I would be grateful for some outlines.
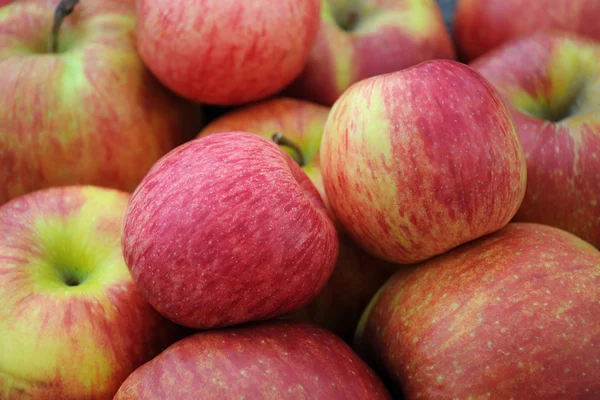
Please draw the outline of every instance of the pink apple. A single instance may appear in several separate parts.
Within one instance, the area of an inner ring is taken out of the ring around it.
[[[528,185],[523,203],[515,217],[516,221],[536,222],[561,228],[575,234],[583,239],[600,248],[600,105],[598,98],[600,83],[600,44],[574,35],[558,32],[540,32],[508,43],[476,61],[472,66],[486,77],[498,90],[512,110],[514,122],[523,145],[527,163]]]
[[[492,86],[470,67],[451,60],[434,60],[397,72],[366,79],[353,85],[334,105],[327,121],[321,148],[321,166],[325,191],[335,215],[357,243],[376,256],[400,264],[415,263],[445,252],[459,245],[500,229],[512,219],[523,199],[526,185],[526,167],[522,147],[512,122],[509,110]]]
[[[4,399],[111,399],[129,374],[182,336],[181,329],[160,316],[144,299],[131,279],[121,251],[121,233],[122,221],[130,195],[123,192],[90,186],[71,186],[37,191],[17,198],[0,207],[0,395]]]
[[[550,226],[526,223],[512,223],[501,230],[424,263],[415,268],[398,271],[372,300],[358,328],[355,349],[384,376],[391,378],[401,388],[407,399],[510,399],[596,399],[600,393],[600,252],[574,235]]]
[[[496,48],[510,40],[525,36],[540,30],[557,29],[576,33],[600,40],[600,25],[597,20],[600,13],[600,0],[536,0],[532,1],[512,0],[459,0],[457,6],[454,27],[455,38],[461,55],[468,61],[472,60]]]
[[[119,0],[83,0],[64,21],[57,36],[57,53],[50,53],[49,46],[56,0],[19,0],[1,9],[0,15],[0,138],[0,204],[22,194],[46,187],[76,184],[89,184],[132,191],[158,159],[197,130],[200,115],[196,106],[184,102],[162,87],[144,66],[135,49],[136,44],[134,35],[135,15],[133,4]]]
[[[314,298],[324,286],[332,271],[338,255],[338,241],[334,225],[315,187],[296,163],[274,143],[257,135],[240,131],[217,133],[188,142],[169,153],[155,165],[134,193],[125,218],[124,235],[124,255],[135,281],[147,300],[166,317],[180,324],[193,328],[213,328],[276,317],[298,309]]]
[[[322,6],[320,31],[304,69],[302,73],[284,93],[331,106],[351,84],[366,78],[403,69],[431,59],[455,59],[455,54],[453,44],[438,6],[435,0],[385,0],[365,1],[343,0],[322,0]]]
[[[250,1],[228,0],[184,0],[174,3],[170,0],[140,0],[136,2],[138,19],[137,30],[140,55],[158,78],[168,87],[183,96],[199,102],[220,105],[235,105],[260,99],[276,93],[290,83],[302,70],[318,31],[320,0],[256,0]]]
[[[197,333],[172,345],[160,355],[137,370],[123,383],[114,400],[170,398],[182,400],[211,398],[220,399],[257,398],[264,399],[342,399],[371,400],[390,399],[389,393],[375,374],[351,349],[348,345],[326,330],[307,324],[271,321],[239,328]]]

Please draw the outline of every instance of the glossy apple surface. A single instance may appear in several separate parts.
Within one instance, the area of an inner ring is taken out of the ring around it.
[[[36,398],[43,399],[111,399],[127,376],[180,337],[180,329],[159,315],[144,299],[132,281],[121,251],[121,234],[122,220],[130,195],[124,192],[88,186],[72,186],[41,190],[17,198],[0,207],[0,331],[0,397],[4,399]]]
[[[512,122],[510,111],[495,90],[483,77],[466,65],[447,60],[434,60],[404,70],[367,79],[353,85],[334,105],[326,123],[320,157],[324,186],[330,204],[337,218],[357,243],[376,256],[400,264],[415,263],[445,252],[452,248],[501,228],[512,219],[523,199],[526,183],[526,167],[522,147]]]
[[[357,333],[356,349],[378,370],[394,380],[403,390],[407,399],[428,398],[483,398],[548,399],[562,398],[593,399],[600,393],[600,323],[597,317],[600,313],[600,251],[572,234],[549,226],[526,223],[512,223],[499,231],[465,245],[411,269],[398,271],[374,298],[364,315]]]
[[[497,89],[511,108],[515,125],[524,149],[527,165],[528,183],[525,198],[515,217],[516,221],[535,222],[553,226],[569,231],[600,248],[600,99],[600,44],[575,35],[558,32],[543,32],[524,37],[508,44],[474,62],[472,66],[486,77]]]

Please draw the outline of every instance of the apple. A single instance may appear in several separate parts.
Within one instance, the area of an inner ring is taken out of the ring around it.
[[[238,398],[301,399],[390,399],[389,393],[375,374],[352,350],[349,346],[330,332],[309,324],[273,321],[214,331],[199,332],[172,345],[157,357],[136,370],[123,384],[116,395],[114,400],[170,398],[187,399],[211,398],[228,399]]]
[[[600,44],[573,34],[554,32],[538,32],[512,41],[474,62],[472,66],[493,84],[512,110],[514,123],[523,145],[527,164],[528,185],[524,200],[514,220],[524,222],[535,222],[557,227],[572,233],[600,248],[600,104],[597,99],[600,88]]]
[[[4,399],[30,398],[43,399],[111,399],[129,374],[183,336],[183,330],[159,315],[144,299],[132,281],[121,251],[121,226],[130,195],[121,191],[91,186],[69,186],[39,190],[16,198],[0,207],[0,356],[0,397]]]
[[[454,24],[454,35],[459,52],[466,61],[471,61],[509,41],[528,35],[540,30],[555,29],[576,33],[600,40],[600,25],[597,20],[600,13],[600,2],[596,0],[539,0],[524,2],[520,0],[458,0]]]
[[[171,0],[137,0],[136,4],[138,17],[137,32],[140,55],[158,79],[175,92],[189,99],[207,104],[225,106],[238,105],[265,98],[281,90],[300,74],[318,32],[320,0],[257,0],[242,2],[235,0],[182,0],[175,3]]]
[[[364,314],[357,332],[355,349],[378,370],[383,371],[402,388],[407,398],[443,398],[556,399],[560,398],[587,399],[597,398],[600,391],[600,300],[599,278],[600,252],[592,246],[568,232],[541,224],[525,223],[511,223],[503,229],[424,263],[415,268],[398,271],[375,296]]]
[[[399,264],[416,263],[445,252],[461,244],[498,230],[510,221],[521,204],[526,188],[526,167],[522,147],[512,122],[509,110],[493,87],[472,68],[452,60],[432,60],[403,70],[366,79],[353,85],[335,103],[328,117],[322,141],[320,158],[324,187],[331,207],[339,221],[358,244],[377,257]]]
[[[0,130],[0,204],[23,194],[48,187],[83,184],[114,188],[131,192],[155,162],[170,150],[197,131],[201,116],[197,106],[184,101],[162,87],[144,66],[135,49],[135,11],[133,3],[120,0],[87,0],[76,6],[71,15],[55,25],[59,30],[56,36],[50,35],[57,1],[19,0],[0,9]],[[75,5],[67,0],[60,6]]]
[[[435,0],[391,0],[387,1],[323,0],[321,12],[321,27],[301,75],[282,93],[331,106],[347,88],[354,83],[369,77],[400,70],[430,59],[455,59],[454,46],[446,27],[438,5]]]
[[[255,133],[270,140],[274,140],[274,133],[280,133],[279,140],[284,142],[281,148],[294,157],[320,193],[324,203],[327,203],[323,187],[319,163],[319,149],[325,123],[329,112],[329,108],[315,103],[284,97],[277,97],[232,110],[215,119],[205,126],[197,137],[203,137],[215,133],[239,130]],[[286,319],[308,322],[328,329],[350,343],[359,318],[371,298],[392,273],[395,267],[368,254],[358,246],[337,226],[339,242],[339,256],[333,272],[326,285],[310,303],[300,309],[285,316]]]
[[[191,328],[208,329],[273,318],[296,310],[308,303],[323,288],[333,269],[338,255],[338,240],[335,227],[315,187],[296,163],[273,142],[252,133],[235,131],[217,133],[193,140],[176,148],[156,163],[133,194],[125,218],[123,244],[125,259],[135,281],[145,297],[161,314],[175,322]]]
[[[287,97],[274,97],[236,108],[221,115],[214,119],[203,128],[198,135],[198,138],[215,133],[234,131],[242,131],[254,133],[270,140],[275,140],[281,143],[281,148],[294,158],[311,180],[325,201],[325,197],[319,166],[319,150],[324,127],[330,108],[325,106],[310,102]],[[274,138],[277,133],[283,135]]]

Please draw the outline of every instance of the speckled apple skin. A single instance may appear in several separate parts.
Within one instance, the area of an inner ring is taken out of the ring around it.
[[[413,268],[397,272],[376,295],[364,314],[357,333],[356,349],[403,388],[407,399],[597,399],[600,392],[600,252],[574,235],[550,226],[527,223],[512,223],[501,230]]]
[[[193,328],[213,328],[275,317],[297,309],[309,302],[322,288],[331,274],[338,256],[338,240],[335,227],[325,208],[317,190],[297,164],[273,142],[254,134],[243,132],[214,133],[189,142],[172,151],[156,164],[132,196],[125,219],[123,243],[125,258],[135,281],[146,298],[158,311],[175,322]]]
[[[357,400],[382,400],[391,398],[383,384],[370,368],[340,338],[325,330],[308,324],[272,321],[240,328],[198,333],[174,344],[153,360],[137,370],[124,382],[114,400],[142,399],[230,399],[234,398],[276,400],[290,399]]]
[[[376,256],[402,265],[419,262],[505,226],[516,213],[526,191],[526,165],[522,147],[512,122],[510,111],[496,91],[482,76],[466,65],[450,60],[434,60],[400,71],[367,79],[353,85],[334,105],[328,117],[321,146],[321,168],[327,199],[337,218],[357,243]]]

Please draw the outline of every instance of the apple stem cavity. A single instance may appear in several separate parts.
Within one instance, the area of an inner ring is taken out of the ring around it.
[[[72,13],[75,7],[79,2],[81,0],[61,0],[57,6],[54,13],[54,18],[50,40],[49,48],[50,52],[54,53],[58,53],[58,37],[61,26],[64,19],[66,17]]]
[[[272,140],[278,145],[287,147],[293,150],[296,155],[296,161],[300,167],[305,166],[305,160],[304,155],[302,151],[298,145],[280,133],[278,132],[272,135]]]

